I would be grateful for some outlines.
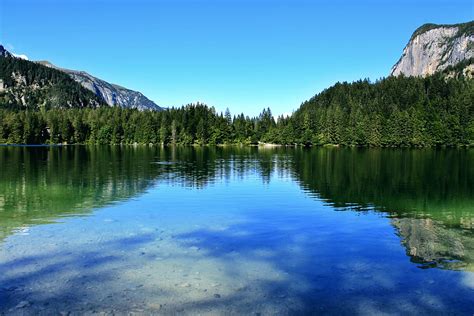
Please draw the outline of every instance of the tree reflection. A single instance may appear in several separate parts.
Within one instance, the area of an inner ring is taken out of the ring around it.
[[[219,181],[228,181],[233,178],[242,179],[254,173],[265,183],[271,182],[274,177],[292,177],[310,195],[323,200],[338,210],[379,211],[389,217],[412,261],[426,267],[474,270],[474,150],[465,149],[451,150],[412,150],[319,148],[310,149],[296,148],[218,147],[107,147],[72,146],[68,147],[0,147],[0,240],[25,227],[37,224],[53,222],[64,216],[88,214],[95,208],[117,201],[128,199],[144,192],[153,184],[172,184],[200,189]]]

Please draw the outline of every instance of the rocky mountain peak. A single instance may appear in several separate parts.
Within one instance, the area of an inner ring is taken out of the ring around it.
[[[396,76],[402,74],[408,76],[426,76],[446,69],[451,66],[455,66],[464,62],[463,71],[470,71],[472,68],[472,60],[474,57],[474,21],[466,23],[447,25],[426,24],[417,29],[404,49],[401,57],[397,63],[392,67],[391,75]]]
[[[0,56],[3,57],[12,57],[12,54],[5,49],[3,45],[0,44]]]

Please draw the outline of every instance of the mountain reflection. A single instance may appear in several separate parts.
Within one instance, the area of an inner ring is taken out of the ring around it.
[[[464,231],[455,227],[447,227],[442,223],[429,218],[420,219],[418,218],[397,218],[392,220],[393,225],[402,239],[402,243],[406,248],[407,253],[411,258],[412,262],[419,263],[423,268],[438,267],[448,269],[462,269],[470,271],[474,271],[474,237],[472,231]]]
[[[474,270],[474,150],[405,150],[318,148],[309,150],[300,148],[292,149],[278,148],[266,149],[251,147],[105,147],[73,146],[69,147],[0,147],[0,240],[26,227],[37,224],[53,222],[62,216],[85,215],[94,209],[116,201],[129,199],[144,192],[153,184],[169,184],[197,188],[203,188],[218,181],[228,181],[233,178],[243,178],[253,174],[265,183],[271,182],[274,177],[287,177],[293,179],[310,195],[323,201],[338,210],[366,211],[371,210],[382,212],[388,217],[412,261],[423,267]]]
[[[307,151],[295,151],[293,158],[293,169],[296,177],[305,190],[339,209],[374,210],[386,213],[396,230],[412,261],[421,264],[421,267],[436,267],[452,269],[463,269],[474,271],[474,170],[473,166],[474,150],[416,150],[364,149],[319,149]]]

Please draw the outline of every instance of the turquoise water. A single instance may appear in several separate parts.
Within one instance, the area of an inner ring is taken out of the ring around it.
[[[102,312],[109,314],[165,314],[214,315],[361,314],[448,314],[473,315],[474,308],[474,150],[400,150],[319,148],[311,149],[213,148],[95,147],[74,146],[70,147],[0,147],[0,314],[90,314]]]

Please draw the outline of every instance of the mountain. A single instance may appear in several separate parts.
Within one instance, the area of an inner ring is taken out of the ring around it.
[[[66,69],[58,67],[47,61],[39,61],[40,64],[65,72],[73,79],[87,89],[91,91],[104,101],[110,106],[119,106],[123,108],[136,108],[140,110],[155,110],[159,111],[164,110],[141,93],[140,92],[128,89],[115,84],[110,83],[95,77],[86,72]]]
[[[83,87],[64,72],[41,65],[40,64],[15,57],[0,45],[0,80],[2,83],[0,91],[0,107],[6,108],[23,109],[39,109],[83,107],[93,108],[98,107],[104,102],[93,93]]]
[[[421,26],[414,32],[405,48],[401,57],[397,63],[391,68],[391,76],[397,76],[402,74],[406,76],[425,76],[433,74],[440,71],[457,72],[472,77],[474,73],[474,20],[466,23],[449,25],[426,24]],[[461,65],[463,67],[455,67]]]
[[[78,71],[60,68],[46,61],[35,62],[24,60],[7,51],[4,47],[0,44],[0,76],[7,88],[2,103],[10,106],[31,107],[97,107],[101,105],[118,106],[122,108],[135,108],[141,110],[152,110],[159,111],[164,110],[139,92],[106,82],[83,71]],[[81,88],[92,93],[85,93]]]
[[[0,46],[0,57],[13,57],[13,55],[9,52],[1,45]]]

